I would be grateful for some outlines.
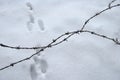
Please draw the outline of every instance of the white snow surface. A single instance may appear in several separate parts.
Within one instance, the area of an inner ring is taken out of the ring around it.
[[[66,32],[80,29],[84,22],[86,20],[97,12],[107,7],[108,3],[112,0],[0,0],[0,43],[9,44],[7,45],[16,46],[31,46],[39,45],[43,46],[51,42],[52,40],[53,39]],[[44,78],[39,77],[35,80],[120,80],[120,46],[111,41],[102,38],[86,33],[82,33],[82,34],[71,37],[68,41],[56,46],[49,49],[47,49],[41,54],[44,54],[44,60],[46,60],[48,66],[47,67],[47,71],[44,76]],[[120,38],[120,7],[107,11],[94,19],[87,25],[85,29],[87,29],[92,30],[105,35],[112,37],[116,37]],[[29,60],[16,65],[13,67],[8,68],[2,71],[0,71],[0,80],[32,80],[30,70],[30,66],[35,63],[33,59]],[[1,68],[14,62],[29,56],[36,52],[33,50],[14,50],[0,47],[0,68]],[[34,18],[34,22],[31,27],[32,27],[30,31],[28,30],[27,23],[29,20],[29,13],[32,13],[32,14]],[[29,8],[26,5],[28,2],[32,4],[33,9],[32,12],[30,12]],[[38,20],[42,20],[42,24],[38,24]],[[44,26],[43,30],[40,29],[40,25]],[[117,3],[120,3],[120,0],[118,0],[113,4]],[[35,73],[38,75],[41,76],[43,75]],[[33,75],[35,75],[34,72]]]

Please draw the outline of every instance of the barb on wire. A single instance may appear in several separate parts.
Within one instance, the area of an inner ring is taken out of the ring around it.
[[[8,45],[1,43],[0,42],[0,46],[3,47],[7,48],[20,50],[27,49],[40,49],[45,47],[43,46],[39,47],[41,46],[37,47],[26,47],[16,46],[18,47]],[[54,38],[50,44],[53,43],[54,43],[62,37],[66,35],[69,35],[69,32],[67,32],[61,35],[55,39]]]
[[[120,6],[120,4],[118,4],[111,6],[112,3],[116,1],[117,0],[114,0],[110,2],[107,8],[102,10],[103,11],[98,12],[89,18],[85,21],[83,27],[82,25],[81,32],[89,22],[91,20],[102,13],[106,11],[111,9],[112,8],[119,6]]]
[[[43,47],[38,51],[30,56],[26,58],[20,60],[10,64],[2,68],[0,68],[0,71],[10,67],[13,67],[15,65],[22,62],[31,59],[35,55],[39,54],[40,52],[44,51],[46,49],[57,45],[67,40],[68,38],[71,37],[73,34],[69,33],[68,32],[56,38],[56,39],[53,40],[52,42],[48,44],[48,45]],[[69,35],[69,36],[66,37],[66,38],[63,39],[64,39],[57,43],[59,43],[53,44],[54,42],[56,42],[58,39],[60,39],[62,36]],[[71,35],[70,35],[71,34]],[[52,44],[53,44],[53,45]]]
[[[4,67],[0,68],[0,72],[1,71],[10,67],[12,67],[17,64],[30,59],[34,56],[45,50],[45,49],[53,47],[66,41],[71,37],[76,34],[84,33],[87,32],[85,33],[90,33],[90,34],[98,36],[112,41],[116,43],[118,45],[120,45],[120,42],[117,37],[116,39],[112,38],[111,38],[107,36],[100,34],[97,33],[93,31],[85,30],[84,29],[88,22],[94,18],[95,17],[108,10],[112,9],[112,8],[120,6],[120,4],[117,4],[112,6],[110,5],[115,1],[113,1],[109,3],[110,6],[107,8],[99,12],[85,21],[85,22],[80,30],[73,31],[71,32],[67,32],[59,36],[55,39],[52,40],[48,45],[41,47],[18,47],[20,46],[16,47],[10,46],[2,44],[0,44],[1,47],[4,47],[14,49],[40,49],[38,51],[30,56],[15,62],[8,65]]]
[[[112,38],[102,34],[97,33],[93,31],[87,30],[85,30],[82,32],[86,32],[91,34],[94,35],[104,38],[110,40],[114,42],[118,45],[120,45],[120,43],[117,37],[116,39],[114,38]]]
[[[30,59],[35,55],[36,55],[41,52],[45,50],[43,49],[47,48],[45,47],[39,50],[39,51],[28,57],[15,62],[10,64],[11,65],[8,65],[2,68],[0,68],[0,71],[10,67],[12,67],[17,64]]]
[[[8,45],[7,45],[0,43],[1,48],[2,47],[14,49],[20,50],[23,49],[39,49],[44,47],[22,47],[18,46],[16,47]]]
[[[99,12],[98,12],[86,20],[83,25],[81,29],[80,28],[80,32],[81,30],[82,32],[85,27],[89,22],[90,21],[97,16],[108,10],[112,9],[112,8],[120,6],[120,4],[118,4],[111,6],[112,3],[116,1],[117,0],[112,0],[114,1],[111,1],[106,9],[104,9]],[[7,45],[1,43],[0,46],[3,47],[15,49],[39,49],[43,47],[19,47],[21,46],[15,47]],[[60,36],[55,40],[53,38],[53,42],[55,42],[62,37],[68,34],[68,32],[64,34],[63,34]]]
[[[110,2],[108,6],[110,9],[111,5],[117,0],[114,0]]]

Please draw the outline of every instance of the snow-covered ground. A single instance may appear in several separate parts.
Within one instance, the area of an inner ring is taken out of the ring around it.
[[[87,19],[97,12],[107,7],[108,3],[112,0],[0,0],[0,43],[3,43],[14,46],[26,46],[45,45],[52,41],[51,40],[55,38],[61,34],[66,32],[80,29],[85,20]],[[116,45],[111,41],[85,33],[71,37],[68,41],[57,46],[46,50],[43,52],[44,56],[43,57],[45,61],[43,61],[44,65],[47,65],[46,73],[45,77],[39,73],[39,69],[36,70],[39,74],[31,72],[31,68],[34,71],[33,67],[39,65],[39,63],[35,63],[33,59],[18,64],[11,68],[6,69],[0,72],[0,80],[32,80],[32,76],[34,77],[39,76],[37,80],[120,80],[120,46]],[[111,37],[116,37],[120,38],[120,26],[119,28],[120,22],[120,7],[108,11],[97,17],[90,22],[86,27],[86,29],[93,30],[100,33],[107,35]],[[36,52],[33,50],[14,50],[0,47],[0,68],[14,62],[29,56]],[[33,5],[32,6],[32,12],[30,9],[29,4]],[[120,0],[119,0],[114,3],[120,3]]]

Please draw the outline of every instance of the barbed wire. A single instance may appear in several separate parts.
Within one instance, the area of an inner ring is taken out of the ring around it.
[[[25,50],[29,49],[33,50],[34,49],[40,49],[38,51],[30,56],[20,60],[12,63],[4,67],[0,68],[0,72],[1,71],[10,67],[12,67],[17,64],[27,60],[29,60],[34,56],[45,50],[45,49],[53,47],[62,43],[66,41],[71,37],[76,34],[85,33],[89,33],[93,35],[99,36],[99,37],[107,39],[112,41],[118,45],[120,45],[120,42],[118,38],[113,38],[106,36],[107,35],[97,33],[93,31],[88,30],[84,30],[84,29],[86,26],[92,19],[106,11],[112,9],[112,8],[120,6],[120,4],[118,4],[111,6],[113,2],[117,1],[115,0],[114,0],[110,2],[107,8],[102,10],[86,20],[81,29],[79,30],[68,32],[65,33],[52,40],[48,45],[44,46],[40,47],[42,46],[38,47],[19,47],[21,46],[13,47],[15,46],[6,45],[2,43],[0,43],[0,46],[3,47],[13,49],[19,49],[17,50],[27,49]],[[64,39],[61,39],[62,38]]]
[[[17,50],[24,49],[39,49],[44,47],[23,47],[17,46],[17,47],[4,44],[0,43],[1,48],[2,47],[14,49],[19,49]]]
[[[83,26],[82,27],[81,29],[82,31],[89,22],[91,20],[102,13],[115,7],[120,6],[120,4],[117,4],[112,6],[112,3],[116,1],[117,0],[114,0],[109,3],[107,8],[102,10],[103,11],[98,12],[85,21]]]

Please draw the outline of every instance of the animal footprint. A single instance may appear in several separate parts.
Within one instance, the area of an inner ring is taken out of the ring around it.
[[[43,20],[40,20],[39,18],[38,22],[39,28],[43,31],[45,29],[44,25]]]
[[[30,72],[32,80],[36,80],[40,78],[45,79],[48,67],[48,63],[47,62],[43,57],[44,56],[35,56],[33,57],[34,63],[35,64],[32,64],[30,68]]]
[[[36,69],[36,65],[35,64],[31,64],[30,68],[30,72],[31,78],[33,80],[37,80],[38,76],[37,70]]]
[[[32,4],[29,2],[27,2],[26,5],[29,9],[29,10],[33,10]]]

